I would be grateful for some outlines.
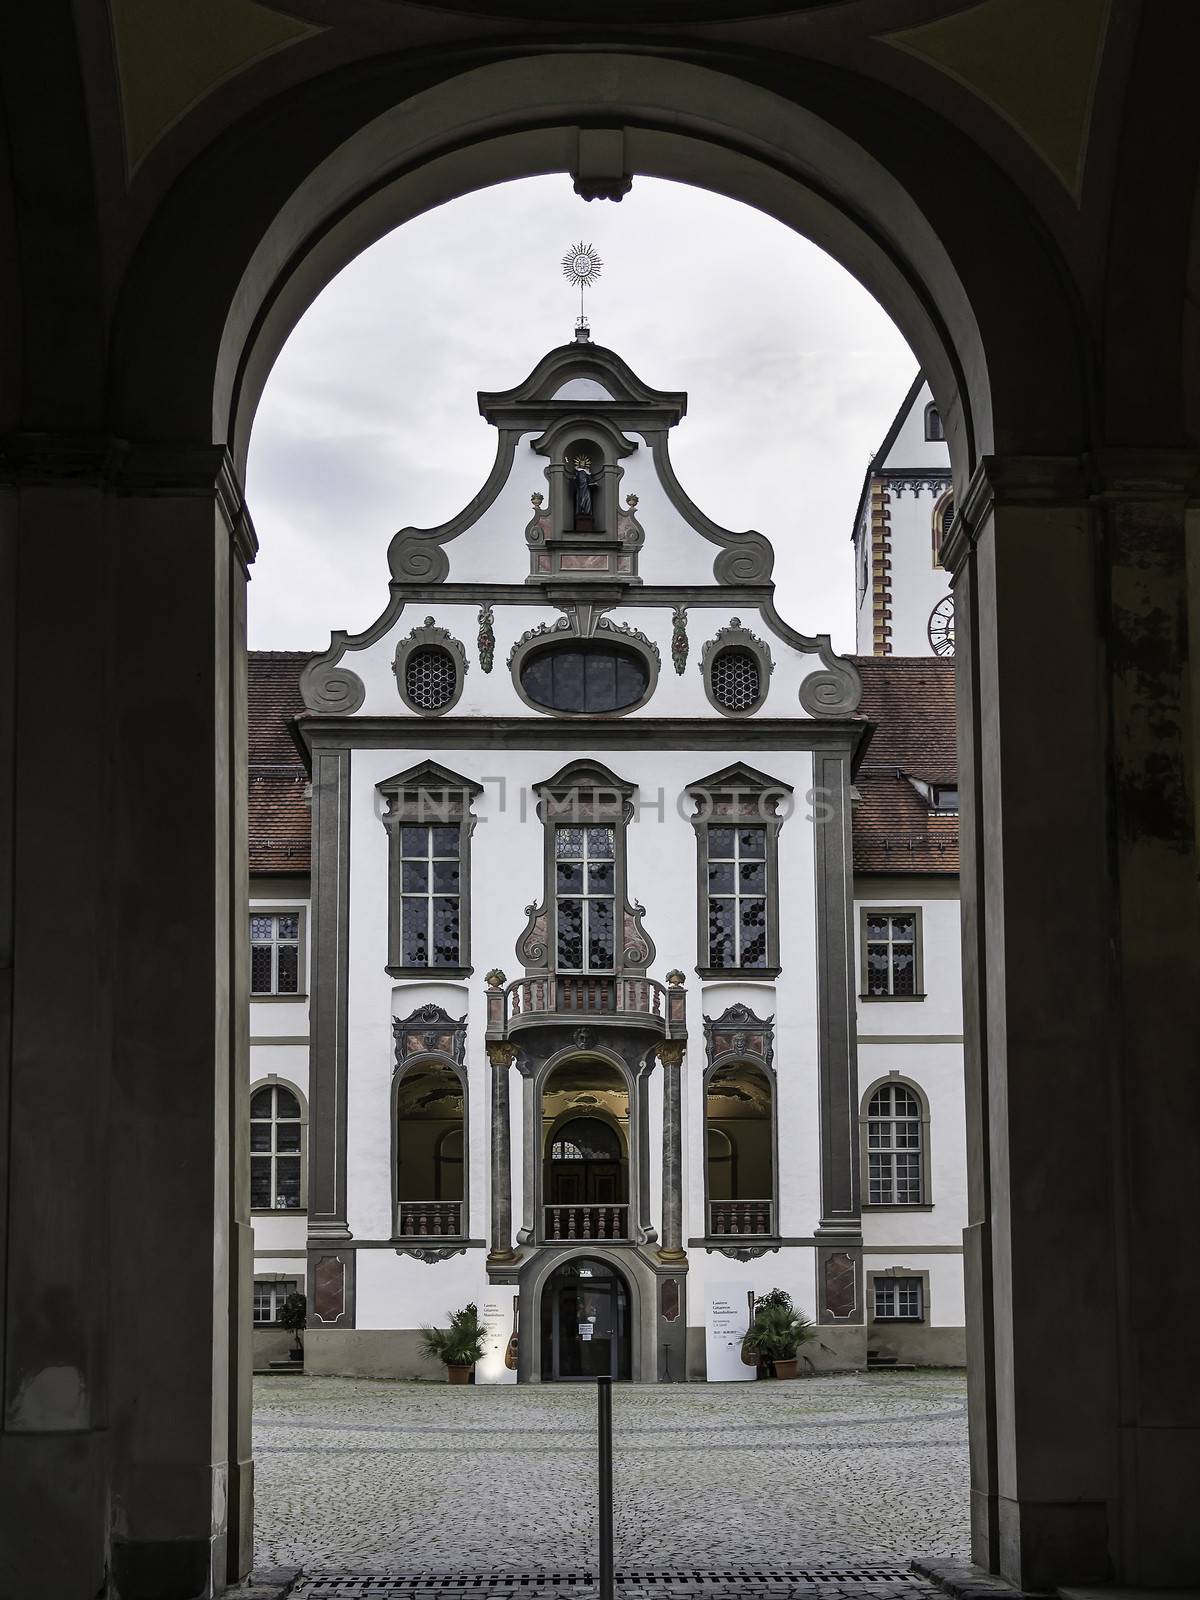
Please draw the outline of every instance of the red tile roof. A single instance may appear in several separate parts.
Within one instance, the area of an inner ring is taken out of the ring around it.
[[[854,804],[853,849],[855,872],[895,874],[916,873],[958,874],[958,814],[933,812],[911,780],[948,786],[957,782],[955,699],[953,658],[854,657],[862,677],[863,693],[859,713],[876,726],[854,781],[861,798]]]
[[[290,720],[305,710],[299,691],[299,676],[304,665],[316,652],[251,651],[248,658],[249,761],[249,868],[251,875],[308,875],[311,865],[311,814],[307,769],[291,733]]]

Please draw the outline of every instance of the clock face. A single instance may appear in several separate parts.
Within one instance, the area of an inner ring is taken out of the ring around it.
[[[955,647],[954,624],[954,605],[952,595],[948,595],[936,604],[930,615],[927,629],[930,646],[936,654],[944,656],[953,655]]]

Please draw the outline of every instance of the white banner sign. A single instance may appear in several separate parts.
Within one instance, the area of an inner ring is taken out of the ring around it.
[[[707,1288],[705,1320],[706,1340],[707,1376],[709,1381],[742,1381],[755,1379],[756,1367],[743,1364],[740,1345],[750,1325],[749,1289],[744,1281],[739,1283],[712,1283]]]
[[[477,1384],[515,1383],[517,1379],[516,1364],[517,1296],[513,1294],[496,1300],[485,1301],[480,1307],[480,1319],[486,1327],[483,1357],[476,1367],[475,1375]]]

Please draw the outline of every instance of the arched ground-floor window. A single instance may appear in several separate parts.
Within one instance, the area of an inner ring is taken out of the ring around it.
[[[466,1228],[466,1169],[464,1160],[466,1103],[464,1082],[459,1070],[444,1060],[427,1058],[407,1063],[394,1091],[395,1235],[405,1238],[464,1237]]]
[[[776,1209],[773,1085],[765,1070],[749,1062],[736,1062],[716,1068],[708,1077],[705,1094],[706,1170],[706,1229],[710,1238],[730,1234],[773,1235],[779,1230]]]

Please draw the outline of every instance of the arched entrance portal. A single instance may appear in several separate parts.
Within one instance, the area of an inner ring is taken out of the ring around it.
[[[590,1257],[577,1257],[562,1263],[549,1276],[541,1296],[541,1375],[544,1381],[582,1381],[604,1376],[627,1380],[631,1374],[630,1290],[621,1272],[610,1262]]]

